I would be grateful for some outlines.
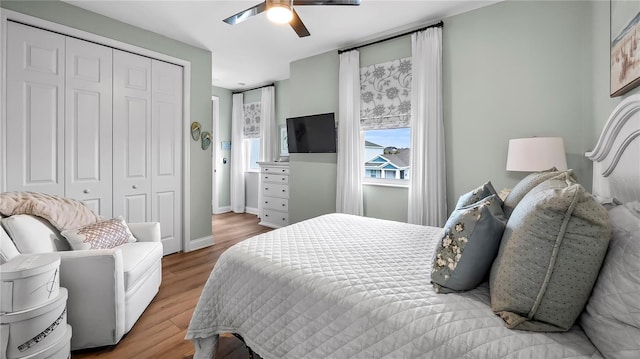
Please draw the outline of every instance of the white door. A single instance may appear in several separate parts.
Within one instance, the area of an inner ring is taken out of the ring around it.
[[[112,218],[112,48],[69,37],[66,40],[65,140],[65,196],[83,201],[87,206],[105,218]]]
[[[216,96],[212,96],[212,128],[214,129],[213,138],[214,139],[211,146],[212,152],[212,214],[215,214],[219,212],[219,207],[218,203],[219,199],[218,189],[219,185],[218,168],[220,164],[218,156],[220,148],[218,148],[219,140],[219,98]]]
[[[151,220],[151,86],[151,60],[145,57],[113,49],[113,216],[123,216],[127,222],[143,222]]]
[[[6,186],[8,191],[36,191],[64,196],[64,144],[63,140],[64,122],[65,37],[61,35],[8,21],[7,31],[6,98],[6,151]]]
[[[182,218],[181,170],[182,164],[181,158],[182,138],[182,82],[183,76],[182,67],[157,60],[152,60],[152,142],[151,158],[152,162],[152,220],[160,223],[163,246],[165,255],[177,252],[182,250]]]

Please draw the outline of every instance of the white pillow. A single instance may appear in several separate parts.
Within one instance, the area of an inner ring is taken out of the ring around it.
[[[126,243],[136,242],[136,240],[129,229],[125,221],[121,216],[113,219],[105,220],[94,223],[81,227],[69,230],[62,231],[61,234],[67,239],[74,250],[101,249],[106,249],[113,248]]]
[[[609,213],[613,227],[613,236],[596,284],[580,320],[580,324],[589,338],[606,358],[640,358],[640,280],[640,217],[634,208],[638,203],[621,205],[611,209]]]
[[[22,214],[12,216],[2,219],[2,225],[20,253],[28,254],[29,253],[44,253],[69,250],[71,249],[68,243],[52,225],[48,221],[36,216]]]

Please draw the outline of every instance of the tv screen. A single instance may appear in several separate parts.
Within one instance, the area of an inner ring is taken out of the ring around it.
[[[287,125],[288,147],[289,153],[336,153],[336,134],[334,113],[321,114],[291,118],[286,119]]]

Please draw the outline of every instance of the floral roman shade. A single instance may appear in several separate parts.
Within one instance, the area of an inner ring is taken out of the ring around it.
[[[410,57],[360,68],[361,100],[361,107],[360,114],[362,130],[397,128],[410,127],[411,102],[412,63]]]
[[[261,102],[255,102],[253,103],[248,103],[244,104],[243,109],[243,138],[260,138],[261,108]]]

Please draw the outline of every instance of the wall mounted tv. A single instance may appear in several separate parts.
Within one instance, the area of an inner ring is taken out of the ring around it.
[[[289,118],[286,119],[287,125],[288,147],[289,153],[336,153],[336,133],[334,113],[321,114]]]

